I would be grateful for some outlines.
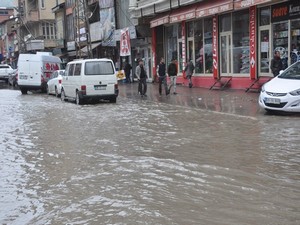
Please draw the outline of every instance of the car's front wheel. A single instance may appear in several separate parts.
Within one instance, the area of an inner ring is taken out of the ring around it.
[[[66,98],[65,93],[63,88],[61,91],[61,101],[66,101]]]
[[[27,94],[27,89],[23,88],[20,88],[21,92],[23,95]]]

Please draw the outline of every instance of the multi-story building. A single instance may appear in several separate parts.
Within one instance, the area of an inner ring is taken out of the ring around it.
[[[52,8],[56,5],[56,0],[19,0],[19,14],[20,24],[19,31],[20,37],[26,44],[26,48],[21,48],[20,51],[37,51],[35,50],[52,51],[56,46],[57,40],[56,33],[56,27],[54,15]]]
[[[150,18],[149,25],[152,31],[151,52],[153,60],[152,73],[155,73],[155,68],[159,57],[165,57],[168,64],[173,57],[178,60],[179,82],[187,84],[182,75],[187,60],[191,59],[195,66],[194,85],[209,88],[216,84],[227,84],[234,88],[247,88],[255,81],[267,79],[273,76],[269,67],[274,51],[279,49],[283,63],[287,66],[299,59],[300,43],[300,0],[294,0],[170,0],[130,0],[132,15],[140,20],[146,20]]]

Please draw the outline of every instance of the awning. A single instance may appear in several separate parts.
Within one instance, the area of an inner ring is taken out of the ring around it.
[[[93,49],[97,47],[102,43],[100,42],[95,42],[97,43],[92,43],[91,45],[91,49]],[[87,53],[88,50],[86,45],[85,48],[84,46],[81,50],[81,52],[86,53]]]
[[[188,20],[195,18],[195,6],[191,7],[188,7],[179,9],[172,12],[169,17],[169,22],[171,23],[175,23],[183,21]]]
[[[233,1],[231,0],[219,0],[215,1],[210,1],[203,3],[199,4],[197,8],[196,9],[196,16],[197,18],[209,16],[233,10]]]
[[[170,19],[169,21],[169,14],[165,15],[162,16],[158,17],[157,17],[150,21],[150,28],[156,27],[161,25],[169,23]]]

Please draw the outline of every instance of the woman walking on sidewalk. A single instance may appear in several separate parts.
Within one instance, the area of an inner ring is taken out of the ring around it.
[[[176,80],[178,71],[177,69],[176,60],[177,59],[173,58],[171,63],[169,64],[168,69],[168,74],[171,80],[171,83],[169,87],[169,92],[171,91],[171,87],[173,86],[173,90],[174,90],[173,94],[177,94],[176,91]]]
[[[192,83],[192,76],[194,72],[194,68],[195,68],[193,63],[191,59],[190,59],[185,68],[186,76],[189,81],[189,88],[192,88],[193,84]]]

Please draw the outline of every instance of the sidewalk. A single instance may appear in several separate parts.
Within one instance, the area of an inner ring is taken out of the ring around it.
[[[193,107],[201,109],[214,111],[247,116],[254,116],[265,113],[259,108],[257,101],[258,101],[258,93],[253,93],[251,92],[247,93],[243,90],[212,90],[201,88],[189,88],[185,86],[177,85],[177,90],[176,88],[177,95],[172,95],[173,89],[170,95],[166,96],[165,94],[159,95],[158,90],[158,83],[148,83],[147,97],[142,97],[137,93],[138,87],[138,83],[136,82],[132,84],[120,83],[119,82],[120,96],[128,98],[141,99],[159,102],[168,104],[185,106],[189,107]],[[164,94],[164,88],[163,91]]]

